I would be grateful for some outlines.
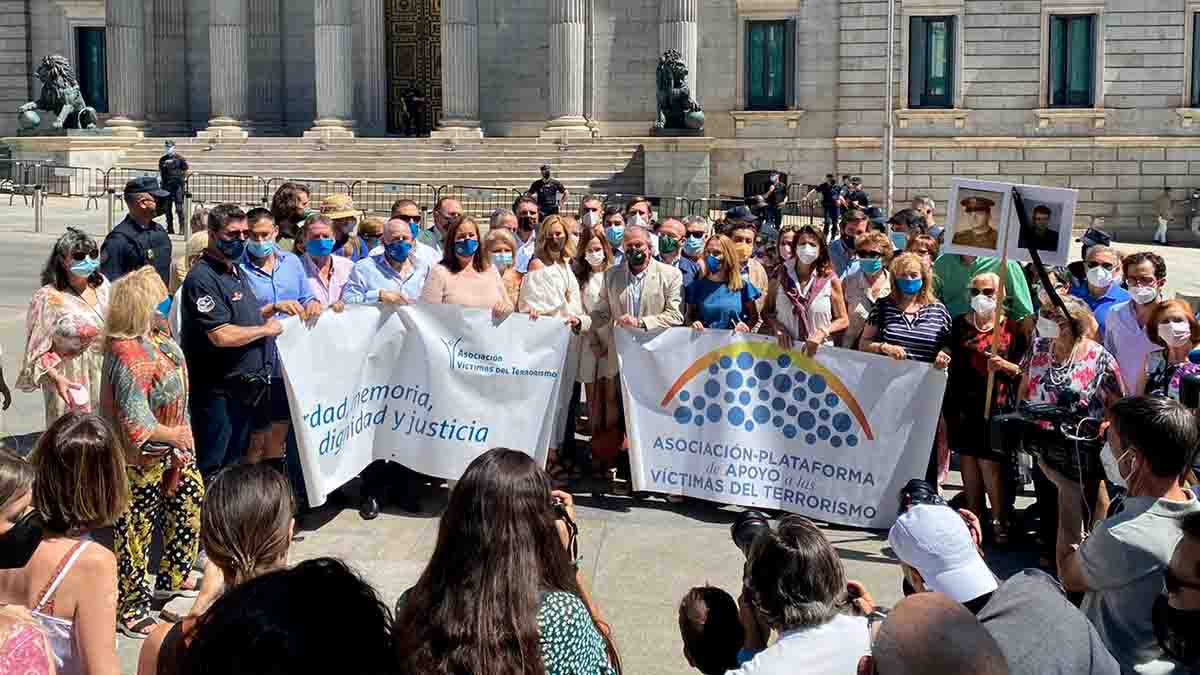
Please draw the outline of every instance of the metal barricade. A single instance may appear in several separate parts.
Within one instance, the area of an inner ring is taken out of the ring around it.
[[[98,179],[98,170],[90,167],[78,167],[48,163],[23,163],[25,169],[24,173],[31,182],[42,186],[44,194],[48,195],[65,197],[78,196],[87,196],[94,186]],[[98,180],[102,180],[102,174]]]
[[[13,205],[16,196],[21,196],[25,205],[30,206],[30,199],[33,195],[36,182],[33,175],[35,171],[29,163],[13,160],[1,160],[0,165],[0,194],[9,194],[9,206]]]
[[[269,204],[270,194],[267,190],[267,182],[257,176],[238,174],[225,174],[201,172],[189,175],[185,187],[186,194],[193,204],[203,207],[210,204],[233,204],[249,207],[265,206]]]
[[[390,214],[394,203],[399,200],[406,199],[415,202],[422,211],[432,210],[438,199],[439,187],[432,185],[424,184],[368,181],[364,180],[351,184],[351,195],[357,208],[371,213]]]
[[[478,219],[487,219],[493,211],[499,208],[511,209],[515,201],[523,195],[524,191],[514,188],[444,185],[437,190],[437,199],[452,198],[460,202],[463,208],[464,213]]]

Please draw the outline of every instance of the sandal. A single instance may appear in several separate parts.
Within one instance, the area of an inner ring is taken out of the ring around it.
[[[118,630],[124,635],[131,638],[142,640],[147,638],[158,623],[148,614],[143,614],[141,617],[133,621],[123,621],[118,624]]]
[[[199,581],[189,578],[182,583],[179,589],[156,589],[153,594],[154,601],[169,601],[177,597],[190,598],[194,598],[198,596],[199,592]]]

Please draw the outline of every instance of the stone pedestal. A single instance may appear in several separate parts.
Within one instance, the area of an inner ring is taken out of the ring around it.
[[[441,36],[443,112],[437,128],[431,133],[434,138],[467,139],[483,137],[479,116],[478,17],[478,0],[443,0],[441,7]]]
[[[145,56],[144,9],[142,0],[106,0],[105,7],[106,40],[108,45],[106,65],[109,90],[109,107],[111,115],[106,124],[115,134],[139,138],[143,135],[146,113],[145,83],[146,79]]]
[[[541,133],[542,137],[580,136],[587,137],[591,135],[584,113],[584,59],[587,0],[549,0],[549,63],[550,67],[549,90],[549,121]]]
[[[247,118],[249,60],[246,0],[212,0],[209,27],[211,72],[210,77],[210,89],[212,118],[207,129],[198,133],[198,137],[215,140],[244,139],[249,135],[241,126]]]
[[[712,193],[711,186],[710,153],[706,146],[711,139],[697,139],[699,143],[684,143],[655,150],[647,149],[644,154],[645,194],[656,196],[682,196],[691,197],[706,196]]]
[[[102,172],[114,166],[124,153],[139,142],[139,137],[121,133],[107,128],[89,130],[43,129],[21,132],[18,136],[1,138],[0,142],[11,149],[12,159],[16,161],[45,162],[63,166],[92,168]],[[80,194],[90,191],[96,185],[102,184],[102,176],[98,183],[93,175],[90,181],[78,171],[63,172],[63,177],[95,184],[74,186]]]
[[[316,104],[317,118],[312,128],[304,133],[304,137],[329,139],[354,137],[354,122],[353,118],[354,92],[352,5],[348,0],[315,0],[314,29],[316,76]]]

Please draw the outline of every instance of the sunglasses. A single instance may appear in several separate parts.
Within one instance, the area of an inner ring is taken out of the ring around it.
[[[407,223],[415,223],[420,224],[422,220],[422,215],[404,215],[398,214],[392,217],[401,220]]]
[[[1107,270],[1111,271],[1115,269],[1115,264],[1111,263],[1107,263],[1096,261],[1090,261],[1086,263],[1087,268],[1090,269],[1097,267],[1102,267]]]
[[[972,298],[981,294],[990,297],[994,297],[997,290],[993,288],[983,289],[972,288],[968,290],[970,295]]]
[[[1177,593],[1185,589],[1200,590],[1200,583],[1188,581],[1181,579],[1172,573],[1169,567],[1164,574],[1164,582],[1166,590],[1170,593]]]
[[[96,248],[91,248],[73,252],[70,257],[75,261],[82,261],[87,258],[94,258],[99,254]]]
[[[859,251],[855,253],[859,258],[864,259],[881,259],[883,256],[882,252],[876,251]]]

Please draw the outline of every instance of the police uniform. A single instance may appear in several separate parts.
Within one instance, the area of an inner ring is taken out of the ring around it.
[[[134,220],[128,213],[125,218],[107,235],[102,245],[100,271],[111,282],[148,264],[153,266],[166,286],[170,288],[170,267],[172,260],[172,243],[167,233],[154,220],[143,226]],[[159,188],[156,178],[137,178],[126,185],[125,194],[146,192],[160,200],[169,194]]]
[[[990,228],[981,230],[975,228],[959,230],[952,238],[952,243],[956,245],[979,248],[996,249],[998,242],[998,231]],[[962,200],[959,205],[963,207],[963,212],[967,214],[978,211],[985,211],[990,212],[995,203],[989,199],[981,197],[970,197]]]
[[[180,302],[183,345],[189,373],[190,393],[189,405],[198,454],[197,459],[201,473],[208,479],[219,469],[237,460],[248,444],[249,434],[269,427],[269,390],[274,351],[274,338],[260,339],[239,347],[218,347],[212,343],[209,334],[222,326],[256,327],[266,323],[252,289],[236,262],[228,263],[215,259],[206,253],[192,268],[183,284]]]
[[[175,153],[167,153],[162,156],[158,163],[162,188],[169,193],[169,202],[165,208],[167,228],[169,232],[174,230],[172,202],[174,206],[174,214],[177,214],[181,232],[185,227],[184,195],[185,191],[186,174],[190,167],[185,158]]]

